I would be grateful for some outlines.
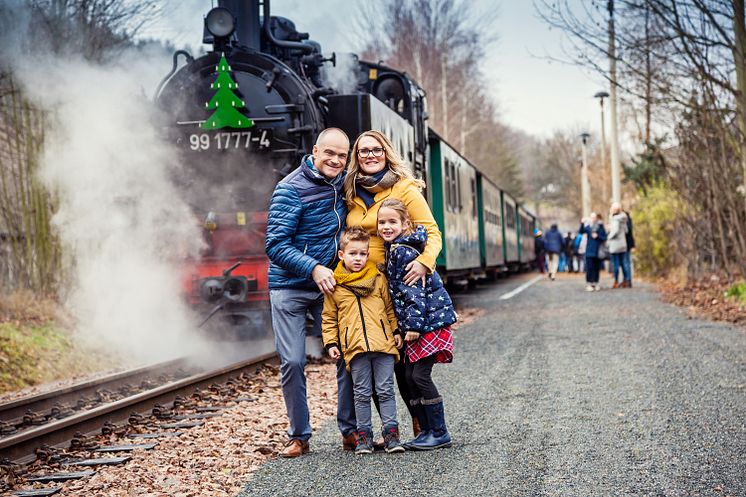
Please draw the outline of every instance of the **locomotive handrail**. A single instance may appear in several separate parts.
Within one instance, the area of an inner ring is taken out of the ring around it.
[[[153,96],[153,100],[157,99],[162,89],[165,84],[175,73],[178,66],[178,55],[184,55],[187,60],[187,63],[190,63],[194,61],[194,57],[188,52],[184,50],[177,50],[173,55],[173,65],[171,70],[164,78],[159,84]]]

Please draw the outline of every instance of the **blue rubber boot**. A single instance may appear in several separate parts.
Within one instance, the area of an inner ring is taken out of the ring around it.
[[[408,450],[417,450],[411,444],[420,442],[429,434],[430,426],[424,409],[421,404],[422,397],[417,399],[412,399],[410,402],[413,411],[419,422],[420,428],[420,433],[412,440],[401,444]]]
[[[430,429],[425,437],[416,442],[412,441],[409,445],[410,450],[430,450],[451,447],[452,443],[450,435],[445,424],[444,411],[442,397],[434,399],[422,399],[421,404],[427,417]]]

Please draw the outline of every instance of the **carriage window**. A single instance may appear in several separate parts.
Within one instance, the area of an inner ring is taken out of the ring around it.
[[[475,220],[478,217],[477,208],[476,182],[475,178],[470,179],[471,191],[472,212],[472,216]]]
[[[460,169],[456,169],[455,163],[454,165],[454,176],[456,180],[454,187],[456,193],[455,197],[457,201],[454,207],[460,213],[463,209],[461,194],[461,176]]]
[[[446,182],[445,186],[446,192],[446,205],[448,210],[452,212],[458,212],[460,209],[460,195],[459,186],[458,171],[455,163],[447,159],[445,161],[445,170]]]
[[[445,181],[444,185],[445,195],[446,196],[445,200],[445,204],[446,208],[450,211],[452,206],[451,193],[451,176],[450,161],[446,159],[444,163]]]

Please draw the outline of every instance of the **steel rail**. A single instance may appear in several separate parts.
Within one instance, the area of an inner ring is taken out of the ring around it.
[[[276,351],[218,369],[193,375],[117,401],[99,406],[90,410],[0,439],[0,458],[6,457],[17,464],[27,464],[35,459],[34,450],[45,444],[52,446],[60,445],[72,439],[77,432],[89,435],[98,433],[105,422],[120,423],[127,420],[132,412],[142,413],[151,410],[155,404],[168,404],[178,395],[191,394],[195,389],[226,381],[248,369],[277,357]]]
[[[57,403],[65,403],[69,405],[70,401],[75,402],[81,397],[93,394],[102,389],[110,389],[120,387],[127,383],[138,383],[146,379],[150,379],[157,375],[169,372],[182,365],[186,359],[182,358],[129,370],[113,373],[109,375],[89,380],[58,389],[18,399],[0,404],[0,420],[9,422],[19,419],[29,410],[39,413],[50,409]]]

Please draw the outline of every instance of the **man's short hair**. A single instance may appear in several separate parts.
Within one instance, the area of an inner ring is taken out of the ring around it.
[[[344,230],[341,235],[339,245],[340,250],[344,250],[349,243],[353,241],[358,241],[362,242],[369,243],[370,238],[370,234],[363,228],[359,226],[354,226]]]
[[[317,137],[315,144],[318,147],[323,139],[326,135],[332,132],[340,132],[347,140],[349,144],[350,141],[348,136],[342,129],[335,127],[330,127],[321,131]]]

